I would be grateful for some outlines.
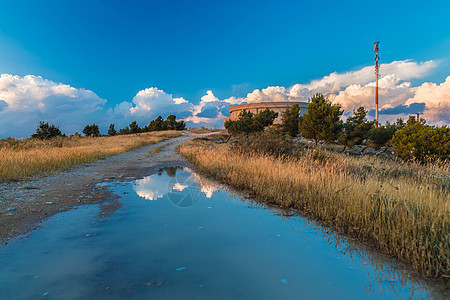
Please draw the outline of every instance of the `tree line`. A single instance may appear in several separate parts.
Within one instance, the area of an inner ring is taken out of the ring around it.
[[[309,98],[308,112],[301,117],[299,104],[295,104],[282,113],[282,121],[280,125],[273,125],[273,121],[278,117],[278,113],[266,109],[257,115],[245,110],[240,113],[238,120],[225,122],[225,127],[231,136],[246,135],[256,132],[261,132],[266,126],[278,127],[280,134],[288,135],[292,137],[300,136],[314,141],[314,149],[320,140],[329,143],[341,143],[346,148],[364,143],[377,149],[390,145],[397,151],[397,155],[405,160],[413,158],[420,161],[439,158],[445,160],[449,158],[450,148],[450,128],[446,126],[435,126],[427,125],[424,119],[417,120],[413,115],[406,122],[399,118],[393,125],[388,122],[384,125],[375,126],[375,121],[367,121],[367,111],[361,106],[350,115],[345,121],[340,120],[343,112],[339,104],[334,104],[321,94],[319,93]]]
[[[147,126],[141,127],[138,126],[137,121],[133,121],[126,127],[116,131],[114,124],[110,124],[108,131],[108,136],[143,133],[144,132],[171,130],[182,130],[186,129],[186,123],[183,121],[177,121],[175,115],[169,115],[165,120],[160,116],[150,122]],[[35,133],[31,135],[31,137],[43,140],[59,136],[65,136],[57,126],[42,121],[37,128]],[[86,125],[82,131],[83,134],[88,137],[97,137],[101,136],[99,127],[96,123]],[[79,135],[77,132],[75,135]]]

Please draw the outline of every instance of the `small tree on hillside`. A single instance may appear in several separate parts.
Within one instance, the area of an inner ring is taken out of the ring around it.
[[[318,93],[311,98],[308,107],[308,111],[304,116],[300,118],[299,127],[302,136],[314,140],[314,149],[317,145],[318,140],[323,140],[326,142],[332,142],[338,137],[343,123],[339,120],[342,113],[340,105],[334,105],[320,93]]]
[[[120,129],[118,134],[121,135],[123,135],[130,134],[130,130],[128,126],[127,126],[124,128]]]
[[[176,124],[177,124],[176,117],[175,115],[169,115],[163,123],[162,126],[163,130],[175,130]]]
[[[92,136],[95,137],[99,137],[100,135],[99,126],[95,124],[92,124]]]
[[[58,136],[63,136],[59,128],[52,124],[50,126],[48,122],[45,122],[41,121],[39,126],[37,127],[36,131],[37,132],[30,137],[35,138],[43,140],[49,139]]]
[[[115,136],[117,133],[115,129],[115,125],[114,124],[110,124],[108,131],[108,135],[111,136]]]
[[[135,134],[141,132],[141,128],[137,125],[137,121],[132,121],[128,127],[129,127],[129,130],[131,134]]]
[[[338,140],[346,147],[352,147],[355,145],[362,144],[363,140],[367,139],[369,135],[369,131],[373,128],[373,122],[367,122],[366,116],[367,112],[362,105],[355,111],[353,111],[353,115],[348,117],[345,123],[343,123],[343,130],[340,134]]]
[[[85,135],[86,136],[91,136],[92,134],[92,130],[91,125],[86,125],[82,131]]]
[[[99,127],[95,123],[91,125],[86,125],[82,132],[86,135],[84,136],[91,136],[96,137],[100,136]]]
[[[158,116],[154,121],[153,119],[147,127],[149,132],[150,131],[159,131],[163,130],[163,118],[160,116]]]
[[[299,132],[299,123],[300,111],[300,107],[298,104],[294,104],[293,106],[287,109],[283,112],[282,117],[281,129],[283,133],[288,134],[293,137],[297,136]]]
[[[179,131],[187,129],[186,128],[186,123],[183,121],[178,121],[175,126],[175,130]]]

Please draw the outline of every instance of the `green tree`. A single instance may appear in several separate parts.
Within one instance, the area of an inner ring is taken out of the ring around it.
[[[253,113],[249,111],[244,110],[240,112],[238,120],[234,121],[229,120],[225,122],[225,127],[230,135],[243,134],[241,133],[247,134],[251,132],[252,132],[253,126]]]
[[[96,137],[100,136],[99,127],[95,123],[91,125],[86,125],[82,132],[86,135],[84,136],[91,136]]]
[[[252,123],[253,131],[256,132],[264,130],[264,128],[273,124],[274,120],[278,117],[278,113],[273,111],[268,108],[266,108],[266,109],[257,114],[252,117]]]
[[[163,130],[163,118],[160,116],[158,116],[158,117],[150,122],[147,128],[148,128],[148,131],[159,131]]]
[[[235,121],[229,120],[225,122],[225,127],[230,135],[230,136],[238,134],[247,134],[264,130],[265,127],[272,125],[274,121],[279,114],[269,109],[266,109],[255,115],[250,111],[243,110],[239,115],[239,119]]]
[[[37,127],[36,131],[37,132],[30,137],[44,140],[59,136],[63,136],[59,128],[52,124],[50,126],[48,122],[45,122],[41,121],[39,126]]]
[[[141,132],[141,128],[138,125],[136,121],[132,121],[129,125],[129,130],[131,134],[139,133]]]
[[[450,148],[450,128],[446,125],[438,127],[427,125],[425,119],[416,120],[415,117],[410,117],[403,128],[395,132],[391,142],[397,152],[397,156],[403,159],[415,159],[424,163],[428,159],[435,159],[439,158],[444,160],[449,158]]]
[[[108,135],[111,136],[115,136],[117,133],[115,129],[115,128],[114,124],[110,124],[108,131]]]
[[[99,137],[100,135],[99,126],[95,124],[90,125],[92,126],[92,136],[95,137]]]
[[[175,130],[177,122],[176,120],[176,116],[174,115],[170,115],[165,119],[167,120],[163,121],[163,125],[162,126],[163,130]]]
[[[391,125],[392,126],[393,126],[394,131],[396,131],[402,129],[406,126],[406,124],[403,120],[402,118],[398,118],[395,124]]]
[[[186,123],[183,121],[178,121],[175,126],[175,130],[179,131],[187,129],[186,128]]]
[[[332,142],[337,138],[341,130],[342,124],[340,117],[342,113],[340,105],[334,105],[320,93],[318,93],[311,98],[308,107],[308,111],[304,116],[300,118],[299,127],[302,137],[314,140],[314,149],[317,145],[318,140],[323,140],[326,142]]]
[[[281,129],[283,133],[288,134],[293,137],[297,136],[299,133],[299,125],[300,111],[300,107],[298,104],[294,104],[292,107],[288,108],[283,112],[282,117]]]
[[[91,136],[92,134],[92,129],[90,125],[86,125],[82,131],[85,135],[86,136]]]
[[[393,126],[390,126],[388,122],[385,126],[373,127],[369,132],[368,136],[369,144],[370,146],[375,148],[378,149],[383,146],[384,146],[389,143],[393,136],[394,132]]]
[[[343,129],[339,136],[338,140],[346,147],[352,147],[355,145],[362,144],[363,140],[367,139],[369,135],[369,131],[374,127],[372,122],[367,122],[366,115],[367,117],[367,112],[362,105],[355,111],[353,111],[353,115],[348,117],[345,123],[343,123],[342,128]]]

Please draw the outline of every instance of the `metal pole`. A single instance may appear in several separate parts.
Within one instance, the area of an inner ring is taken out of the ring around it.
[[[375,54],[375,66],[376,82],[375,101],[375,126],[378,127],[378,84],[378,80],[380,76],[379,73],[379,52],[378,54],[379,48],[379,41],[377,41],[373,44],[375,44],[374,48]]]

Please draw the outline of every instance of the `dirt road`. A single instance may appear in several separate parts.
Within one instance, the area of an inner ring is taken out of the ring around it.
[[[78,205],[113,201],[115,196],[107,190],[101,187],[98,183],[115,181],[116,182],[135,180],[153,173],[165,166],[184,166],[189,163],[176,152],[176,147],[187,140],[201,135],[185,133],[182,136],[166,141],[115,156],[68,171],[49,176],[43,176],[20,182],[8,182],[0,184],[0,244],[6,243],[11,239],[26,233],[38,227],[40,222],[59,212],[68,210]],[[168,145],[160,152],[149,156],[149,150],[162,145]]]

